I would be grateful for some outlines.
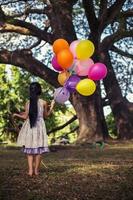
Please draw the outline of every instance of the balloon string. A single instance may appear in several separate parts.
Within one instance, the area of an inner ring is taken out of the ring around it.
[[[41,163],[45,168],[48,168],[44,163],[42,160]]]
[[[76,62],[72,65],[71,72],[69,73],[73,74],[74,69],[75,71],[76,66]]]
[[[73,75],[73,70],[75,69],[76,65],[75,63],[74,63],[71,69],[71,71],[69,71],[70,75],[66,80],[64,86],[65,88],[66,86],[66,84],[71,75]]]
[[[75,69],[76,65],[76,63],[74,63],[72,67],[70,73],[69,71],[70,75],[66,80],[64,85],[61,89],[59,93],[61,93],[64,87],[65,89],[66,85],[66,84],[71,75],[73,75],[73,70]],[[58,95],[56,94],[54,97],[54,101]],[[67,70],[64,70],[64,72],[67,72]]]

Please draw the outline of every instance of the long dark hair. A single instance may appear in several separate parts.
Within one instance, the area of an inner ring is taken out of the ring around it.
[[[32,82],[30,85],[30,101],[29,110],[29,114],[30,126],[31,128],[35,126],[38,113],[38,105],[37,107],[38,100],[38,96],[41,95],[41,91],[42,92],[40,84],[37,82]]]

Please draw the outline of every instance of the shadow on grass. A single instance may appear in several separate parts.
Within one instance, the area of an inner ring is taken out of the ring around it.
[[[125,147],[119,146],[111,146],[106,148],[101,151],[99,149],[95,149],[74,147],[61,149],[56,152],[52,152],[43,156],[43,161],[47,167],[46,169],[42,164],[41,168],[41,172],[40,176],[36,177],[29,178],[25,173],[26,168],[27,166],[25,156],[17,149],[5,149],[0,152],[0,169],[0,200],[60,200],[129,200],[133,200],[133,150],[130,146]]]

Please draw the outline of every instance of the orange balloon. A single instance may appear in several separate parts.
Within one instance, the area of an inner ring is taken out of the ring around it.
[[[55,54],[59,53],[61,50],[65,49],[69,49],[69,45],[67,41],[63,39],[59,39],[55,40],[55,42],[53,44],[53,50]]]
[[[65,49],[61,51],[57,54],[57,61],[60,66],[64,69],[68,69],[73,63],[73,59],[74,59],[73,55],[70,50],[66,49]]]
[[[70,73],[66,71],[62,72],[58,75],[58,81],[63,87],[64,84],[70,76]]]

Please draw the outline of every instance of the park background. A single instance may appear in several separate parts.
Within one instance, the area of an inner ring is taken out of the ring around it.
[[[133,71],[133,51],[132,47],[133,43],[133,4],[131,0],[93,0],[33,0],[24,1],[18,0],[1,0],[0,3],[0,133],[1,151],[0,155],[1,159],[1,199],[23,199],[22,195],[21,186],[25,191],[25,199],[80,199],[132,199],[132,173],[133,161],[132,157],[133,149],[132,143],[133,133],[133,96],[132,89],[133,81],[132,77]],[[103,81],[97,82],[97,89],[93,96],[83,97],[77,93],[71,95],[70,101],[63,105],[56,104],[55,111],[46,121],[49,138],[49,145],[51,145],[51,153],[43,157],[44,161],[48,167],[42,166],[42,176],[36,180],[35,179],[29,180],[24,175],[23,167],[25,169],[24,157],[18,150],[16,146],[16,139],[20,128],[23,122],[12,118],[12,113],[23,111],[25,103],[28,97],[28,88],[31,81],[38,81],[42,84],[43,92],[42,97],[49,102],[53,99],[54,90],[60,86],[57,80],[58,73],[52,69],[51,61],[53,56],[52,45],[54,41],[59,38],[64,38],[70,43],[77,39],[90,39],[94,44],[96,49],[92,59],[96,62],[102,62],[107,66],[108,72],[107,76]],[[62,137],[67,139],[70,144],[65,146],[60,146]],[[98,139],[106,141],[104,147],[95,143]],[[47,179],[47,185],[43,186]],[[55,146],[52,144],[59,144]]]

